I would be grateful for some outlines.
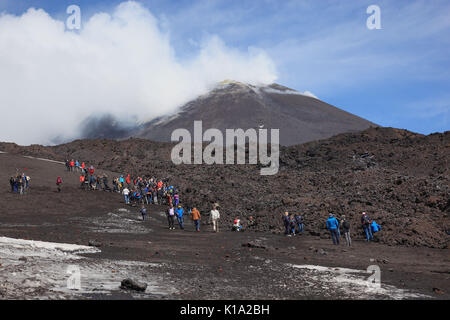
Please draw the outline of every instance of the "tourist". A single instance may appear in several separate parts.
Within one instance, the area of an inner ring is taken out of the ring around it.
[[[339,223],[336,218],[334,218],[333,214],[330,214],[328,219],[326,222],[327,229],[330,231],[334,246],[335,245],[339,245],[339,235],[338,231],[339,227]]]

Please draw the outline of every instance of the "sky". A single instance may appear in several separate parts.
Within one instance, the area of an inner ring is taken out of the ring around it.
[[[140,121],[172,111],[183,102],[207,91],[213,83],[228,78],[255,84],[275,82],[302,92],[309,91],[322,100],[380,125],[405,129],[425,134],[450,130],[450,2],[446,0],[403,1],[399,0],[342,1],[334,0],[179,0],[143,0],[134,2],[94,0],[46,0],[42,1],[0,0],[0,107],[3,114],[11,109],[24,111],[22,118],[39,119],[40,129],[28,136],[16,138],[8,127],[0,131],[0,140],[16,140],[23,143],[49,143],[49,137],[62,130],[70,137],[75,135],[80,123],[66,119],[79,119],[95,110],[101,114],[112,110],[123,118],[133,108],[133,121]],[[81,8],[81,29],[73,31],[64,26],[69,15],[65,10],[73,3]],[[366,11],[371,4],[380,7],[381,29],[370,30],[365,23],[370,16]]]

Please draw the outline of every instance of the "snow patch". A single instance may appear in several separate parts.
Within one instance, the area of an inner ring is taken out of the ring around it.
[[[156,275],[154,271],[163,268],[162,264],[131,261],[113,261],[105,259],[94,259],[77,255],[79,254],[100,252],[99,248],[69,244],[17,239],[0,237],[0,299],[64,299],[81,298],[87,295],[104,294],[108,295],[125,293],[135,298],[147,297],[151,296],[155,298],[177,292],[175,288],[166,284],[161,277]],[[126,278],[133,278],[148,285],[145,293],[126,292],[119,288],[121,281]],[[75,275],[72,271],[74,266],[77,271],[80,285],[76,288],[69,286],[69,281]]]
[[[264,87],[260,88],[265,92],[268,93],[283,94],[296,95],[300,95],[305,96],[319,100],[319,98],[311,92],[309,91],[304,91],[302,94],[301,92],[289,89],[285,90],[281,90],[268,87]]]
[[[96,253],[101,251],[96,248],[87,246],[71,244],[49,242],[29,240],[9,238],[7,237],[0,237],[0,254],[2,249],[11,248],[19,249],[38,253],[40,251],[35,249],[42,249],[54,252],[55,251],[59,251],[63,253]]]
[[[358,299],[363,299],[384,298],[397,300],[406,299],[415,299],[432,298],[429,296],[397,288],[394,286],[383,284],[383,283],[379,286],[368,281],[368,277],[372,275],[364,270],[360,270],[344,268],[334,268],[315,265],[296,265],[290,264],[291,267],[304,270],[308,273],[308,277],[312,280],[321,283],[323,287],[333,290],[340,289],[346,294],[354,296]]]
[[[23,156],[26,158],[38,160],[43,161],[55,163],[61,164],[65,164],[64,162],[53,160],[43,158],[28,156]]]

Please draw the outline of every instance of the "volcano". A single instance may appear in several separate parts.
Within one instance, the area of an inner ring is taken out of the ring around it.
[[[192,135],[194,121],[201,120],[204,128],[215,128],[220,130],[224,133],[226,129],[256,129],[260,128],[280,130],[280,144],[285,146],[294,145],[327,138],[341,133],[358,132],[377,125],[369,121],[328,104],[309,94],[304,94],[289,88],[276,84],[265,86],[256,86],[233,81],[223,81],[208,93],[189,102],[180,108],[176,113],[157,118],[144,124],[132,133],[133,137],[149,139],[155,141],[166,142],[170,141],[172,132],[179,128],[188,129]]]

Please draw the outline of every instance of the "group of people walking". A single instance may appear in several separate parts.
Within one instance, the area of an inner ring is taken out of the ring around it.
[[[126,204],[136,203],[147,204],[154,204],[167,205],[177,207],[180,202],[180,197],[177,189],[166,181],[154,177],[150,178],[144,177],[138,177],[132,180],[129,174],[125,180],[123,176],[113,179],[113,191],[118,192],[123,194]]]
[[[326,227],[330,232],[333,243],[334,244],[339,246],[340,242],[341,228],[345,238],[347,246],[351,246],[350,225],[349,221],[346,219],[345,215],[342,216],[340,222],[335,218],[333,214],[330,214],[328,219],[326,222]],[[362,212],[361,219],[361,225],[366,237],[367,242],[374,240],[373,233],[377,232],[381,230],[381,226],[380,226],[368,216],[366,212]]]
[[[303,216],[299,213],[294,214],[290,214],[286,211],[283,216],[283,222],[285,229],[285,234],[288,236],[294,236],[297,234],[295,233],[302,234],[303,232]]]
[[[9,181],[12,193],[17,193],[21,195],[26,194],[29,188],[29,185],[31,178],[24,173],[20,174],[17,170],[16,174],[10,177]]]
[[[175,230],[175,220],[176,220],[180,229],[183,230],[185,229],[185,224],[184,220],[186,213],[192,220],[195,227],[196,232],[200,232],[201,218],[200,211],[196,207],[192,208],[187,208],[187,213],[180,203],[175,208],[172,203],[170,203],[166,212],[168,222],[168,226],[169,230]],[[213,232],[219,232],[219,224],[220,214],[218,210],[219,205],[215,203],[210,213],[210,220],[213,226]],[[140,211],[144,222],[147,218],[147,210],[144,204],[142,204]]]
[[[79,179],[81,189],[88,190],[100,190],[119,193],[123,195],[126,204],[158,204],[178,206],[180,202],[180,195],[175,187],[162,179],[158,179],[154,177],[144,177],[138,176],[133,179],[130,174],[112,178],[112,188],[109,184],[109,176],[105,173],[97,174],[94,165],[87,166],[85,162],[80,162],[77,160],[66,160],[66,169],[70,172],[81,172]],[[59,191],[63,182],[58,184]]]
[[[334,245],[340,245],[341,230],[345,238],[347,246],[351,246],[352,242],[350,234],[350,230],[351,226],[345,215],[342,215],[340,221],[332,214],[330,214],[326,222],[326,227],[329,231]],[[289,214],[289,212],[285,212],[282,218],[285,229],[285,235],[290,236],[294,236],[297,234],[302,234],[304,227],[304,220],[302,215],[298,213],[294,214]],[[361,218],[361,225],[366,237],[366,241],[373,241],[374,239],[373,234],[381,230],[381,226],[380,226],[368,216],[366,212],[363,212]]]
[[[180,203],[179,193],[175,187],[162,179],[137,176],[133,179],[130,174],[112,178],[113,188],[109,187],[107,174],[95,174],[95,168],[77,160],[66,160],[67,171],[74,172],[81,172],[80,179],[80,188],[88,190],[101,190],[115,192],[122,194],[126,204],[142,204],[140,212],[144,221],[148,215],[144,204],[168,205],[167,216],[169,230],[175,230],[175,221],[177,221],[179,228],[183,230],[185,226],[184,218],[187,214],[192,220],[196,231],[200,233],[201,217],[200,211],[194,207],[187,207],[187,213]],[[334,245],[340,245],[341,230],[345,238],[347,246],[351,246],[352,242],[350,234],[350,223],[343,214],[339,220],[331,213],[326,222],[326,227],[329,231]],[[304,233],[304,219],[301,213],[290,214],[286,211],[283,216],[283,222],[286,236],[293,236]],[[366,237],[366,241],[373,241],[373,234],[382,228],[363,211],[361,218],[361,224]],[[28,187],[29,178],[23,174],[11,178],[11,191],[23,194]],[[214,232],[219,232],[219,222],[220,218],[219,205],[215,202],[209,215],[210,221]],[[234,220],[232,231],[243,231],[239,217]],[[61,191],[62,179],[58,176],[57,181],[58,191]],[[248,224],[255,224],[252,216]]]

